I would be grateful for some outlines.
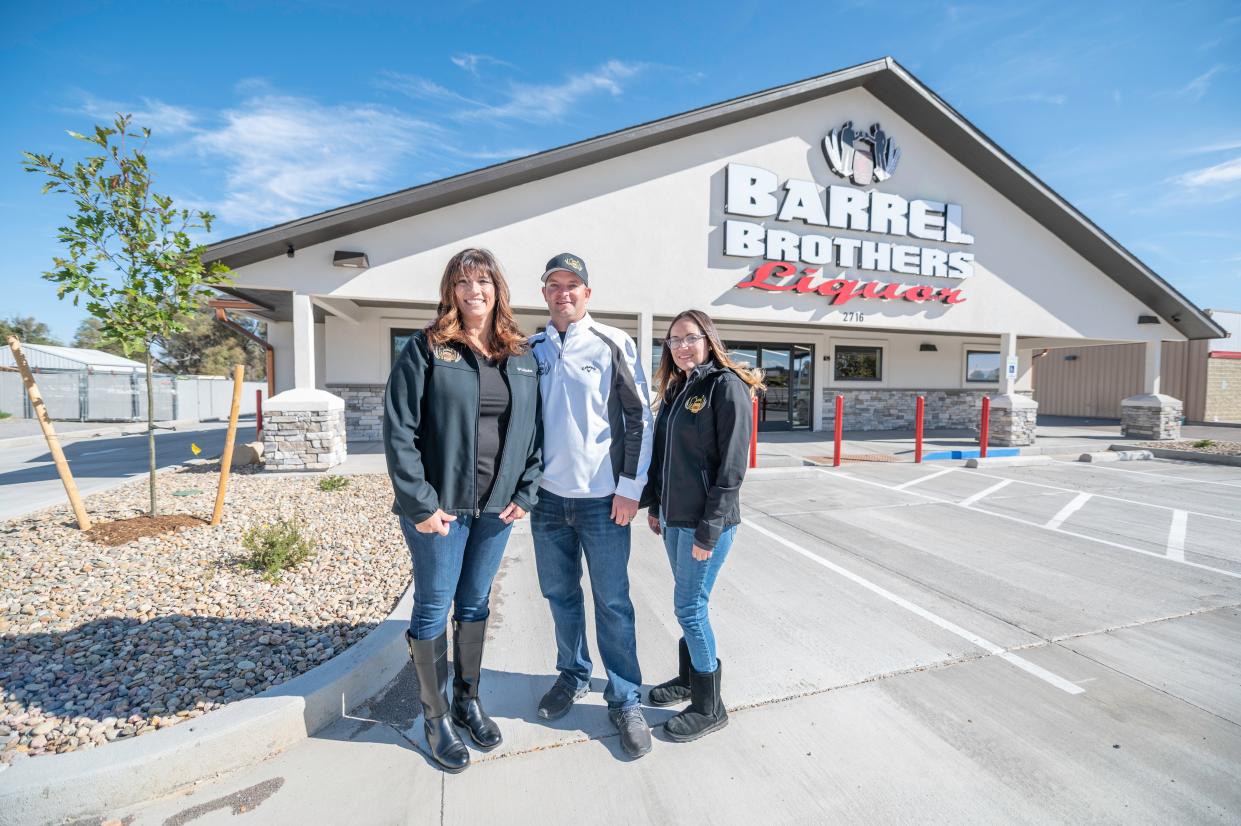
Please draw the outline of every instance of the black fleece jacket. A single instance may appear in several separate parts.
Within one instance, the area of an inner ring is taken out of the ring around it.
[[[752,419],[752,405],[749,387],[732,370],[706,363],[695,369],[675,396],[663,398],[656,420],[652,460],[642,502],[653,516],[662,516],[667,526],[693,528],[695,545],[712,551],[724,530],[740,522],[739,491],[747,468]]]
[[[396,496],[392,511],[420,523],[440,508],[454,516],[501,512],[512,501],[528,512],[534,507],[542,471],[542,435],[537,363],[529,352],[507,358],[502,369],[511,395],[508,424],[489,499],[480,509],[477,504],[476,478],[479,405],[479,376],[477,358],[470,348],[446,343],[431,350],[424,331],[413,334],[393,366],[386,388],[383,436],[388,470]]]

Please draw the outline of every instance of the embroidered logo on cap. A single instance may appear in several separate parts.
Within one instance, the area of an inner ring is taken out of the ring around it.
[[[686,400],[685,408],[691,413],[695,414],[702,410],[705,405],[706,401],[705,397],[701,396],[696,396]]]
[[[565,263],[569,266],[576,270],[580,271],[583,265],[581,261],[573,257],[565,258]]]

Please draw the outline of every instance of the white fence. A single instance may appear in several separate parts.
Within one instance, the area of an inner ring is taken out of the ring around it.
[[[147,417],[147,388],[144,374],[77,371],[39,371],[34,376],[52,419],[59,420],[90,421],[145,421]],[[207,420],[227,418],[231,402],[232,378],[212,376],[178,376],[154,374],[155,419],[160,420]],[[19,372],[0,371],[0,410],[22,418],[34,418]],[[260,390],[266,398],[266,381],[244,382],[240,410],[242,415],[255,414],[256,390]]]

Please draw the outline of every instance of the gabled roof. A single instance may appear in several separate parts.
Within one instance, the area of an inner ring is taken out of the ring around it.
[[[999,147],[959,113],[889,57],[741,97],[517,159],[280,224],[210,245],[205,258],[236,268],[305,247],[657,145],[858,87],[864,88],[1107,275],[1189,339],[1218,338],[1224,331],[1195,305]]]

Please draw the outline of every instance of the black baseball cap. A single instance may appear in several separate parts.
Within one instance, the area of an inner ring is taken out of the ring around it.
[[[553,272],[564,271],[580,277],[584,285],[589,285],[588,274],[586,266],[581,258],[570,253],[565,252],[557,255],[548,261],[541,279],[544,283]]]

